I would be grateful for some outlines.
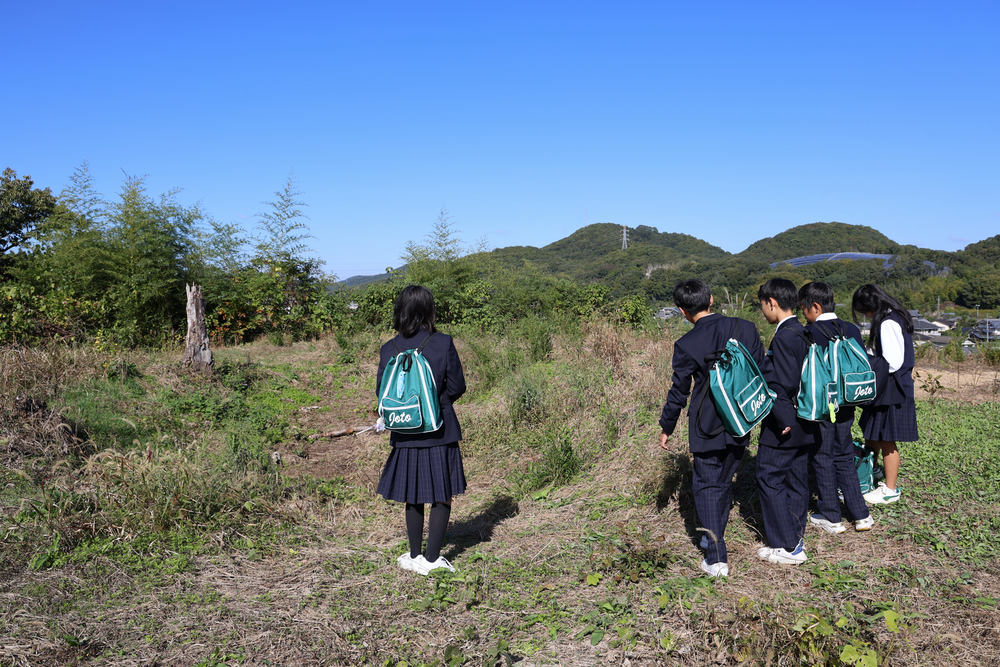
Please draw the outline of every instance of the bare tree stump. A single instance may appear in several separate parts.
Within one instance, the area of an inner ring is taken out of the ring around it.
[[[204,302],[200,285],[186,285],[187,301],[187,325],[186,348],[182,362],[182,366],[202,372],[211,373],[213,362],[206,326]]]

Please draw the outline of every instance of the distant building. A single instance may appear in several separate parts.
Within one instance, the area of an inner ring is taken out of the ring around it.
[[[914,333],[929,335],[936,335],[940,332],[938,326],[928,320],[918,317],[914,317],[913,320]]]
[[[984,319],[978,321],[976,325],[969,332],[969,338],[978,341],[1000,341],[1000,319]]]
[[[669,319],[677,317],[682,317],[682,314],[679,308],[675,307],[664,307],[657,312],[654,316],[654,318],[659,319]]]

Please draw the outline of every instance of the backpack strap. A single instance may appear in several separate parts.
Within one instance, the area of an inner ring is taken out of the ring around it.
[[[430,340],[434,333],[429,333],[417,348],[414,349],[416,353],[421,354],[424,348]],[[408,353],[405,360],[401,362],[403,364],[403,371],[408,372],[412,365],[412,357]],[[409,352],[415,348],[412,348],[402,351],[396,345],[395,336],[391,341],[397,356],[405,352]]]

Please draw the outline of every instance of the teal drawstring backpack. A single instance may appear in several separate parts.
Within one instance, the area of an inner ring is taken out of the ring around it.
[[[796,400],[797,416],[807,421],[835,421],[835,413],[837,409],[837,383],[828,360],[830,348],[825,350],[815,343],[813,339],[805,333],[798,331],[799,336],[803,338],[809,345],[803,364],[800,379],[800,387]]]
[[[403,433],[426,433],[436,431],[442,427],[443,422],[438,393],[432,370],[422,351],[434,334],[429,334],[416,349],[400,351],[393,340],[396,355],[389,360],[382,374],[378,412],[388,430]]]
[[[734,321],[733,333],[724,348],[708,358],[709,364],[709,392],[725,431],[736,437],[742,437],[767,416],[773,406],[776,395],[768,386],[756,362],[746,348],[735,338],[736,326]],[[705,435],[716,436],[720,431]],[[699,410],[705,405],[703,399]]]

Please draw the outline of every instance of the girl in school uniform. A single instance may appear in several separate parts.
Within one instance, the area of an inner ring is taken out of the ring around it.
[[[854,294],[852,301],[852,314],[856,323],[860,313],[871,320],[868,348],[873,368],[879,376],[879,364],[888,368],[888,378],[885,387],[871,406],[864,406],[860,424],[866,443],[866,447],[882,457],[884,478],[875,489],[864,495],[866,501],[873,504],[884,504],[899,501],[900,493],[897,483],[900,458],[896,442],[912,442],[918,439],[912,372],[914,367],[914,352],[912,340],[913,327],[911,315],[903,305],[875,284],[862,285]]]
[[[398,557],[397,562],[402,569],[425,575],[437,568],[456,570],[440,553],[450,515],[452,498],[464,492],[467,486],[458,442],[462,439],[461,429],[452,404],[465,392],[466,386],[461,363],[451,337],[436,331],[434,297],[426,287],[411,285],[403,289],[395,304],[393,322],[398,335],[381,347],[376,392],[379,397],[383,372],[389,360],[400,350],[417,348],[430,336],[422,352],[431,366],[441,405],[443,424],[437,431],[417,434],[391,432],[390,441],[393,448],[384,467],[376,491],[388,500],[405,503],[405,522],[410,550]],[[422,551],[424,520],[424,507],[431,504],[426,551]]]

